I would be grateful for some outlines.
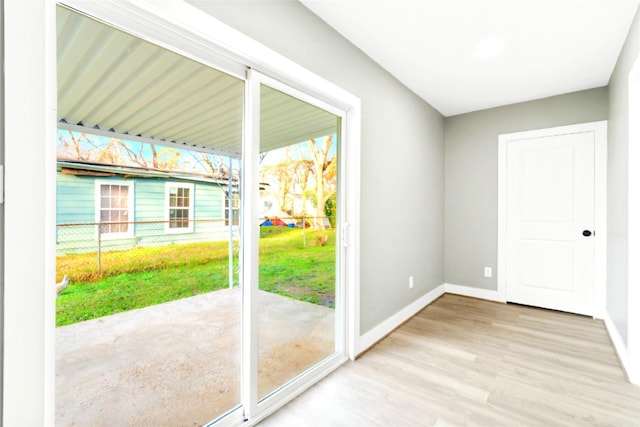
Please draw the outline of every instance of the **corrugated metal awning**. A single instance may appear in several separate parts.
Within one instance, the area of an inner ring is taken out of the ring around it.
[[[241,156],[244,81],[63,7],[58,7],[58,59],[58,120],[61,127],[124,138],[147,140],[169,145],[176,144],[237,157]],[[261,93],[261,150],[266,151],[336,132],[337,120],[335,115],[273,89],[264,87]]]

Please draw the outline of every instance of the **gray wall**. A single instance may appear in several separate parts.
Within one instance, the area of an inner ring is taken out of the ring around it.
[[[194,1],[189,2],[231,26],[348,91],[362,99],[361,252],[361,332],[366,332],[443,282],[444,131],[444,118],[297,1]],[[414,275],[415,287],[409,291],[407,278]]]
[[[628,134],[628,75],[634,62],[640,51],[640,11],[635,18],[609,83],[610,96],[609,101],[608,150],[608,245],[607,268],[607,310],[626,345],[627,335],[628,255],[628,229],[627,225],[628,217],[628,147],[629,143]]]
[[[445,281],[449,283],[493,290],[498,289],[495,272],[497,267],[498,135],[506,133],[603,120],[608,117],[608,88],[598,88],[589,90],[449,117],[445,121],[445,271]],[[483,278],[484,266],[492,267],[494,272],[493,278]]]

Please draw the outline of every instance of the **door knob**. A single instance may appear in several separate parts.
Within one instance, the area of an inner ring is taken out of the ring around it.
[[[584,230],[582,233],[583,236],[588,237],[592,235],[592,232],[589,230]]]

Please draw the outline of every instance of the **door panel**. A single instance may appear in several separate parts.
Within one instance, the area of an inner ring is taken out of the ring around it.
[[[565,292],[572,292],[574,283],[573,269],[564,267],[567,265],[573,265],[574,253],[574,249],[572,244],[563,242],[553,242],[530,240],[523,240],[521,243],[521,255],[522,263],[521,282],[522,286],[529,288],[539,288],[545,290],[553,290]],[[526,262],[534,260],[536,262]]]
[[[338,256],[335,231],[339,228],[335,214],[338,177],[338,117],[322,109],[265,85],[261,85],[260,140],[260,231],[258,265],[259,284],[258,301],[258,359],[257,398],[263,399],[327,358],[336,353],[336,286],[338,282]],[[303,131],[287,139],[277,135],[297,123]],[[333,210],[324,208],[332,201]]]
[[[123,31],[103,21],[57,5],[57,114],[59,129],[55,144],[58,159],[71,160],[80,168],[57,174],[57,280],[67,277],[69,286],[56,298],[55,365],[55,399],[56,425],[200,425],[231,412],[239,420],[241,402],[241,291],[238,287],[240,230],[236,228],[241,180],[239,151],[242,144],[244,80]],[[109,173],[86,172],[100,163]],[[150,178],[148,165],[166,176]],[[231,157],[211,153],[214,149]]]
[[[594,137],[592,132],[586,132],[510,141],[507,150],[507,301],[584,314],[593,314],[593,287],[594,237],[582,235],[584,230],[593,231],[594,217]]]

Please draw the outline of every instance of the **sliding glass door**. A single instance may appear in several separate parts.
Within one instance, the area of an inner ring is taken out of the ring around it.
[[[335,334],[336,318],[336,290],[339,263],[336,240],[340,222],[337,213],[339,126],[339,117],[320,108],[261,83],[260,90],[260,134],[259,165],[260,221],[258,271],[258,398],[262,399],[335,353],[337,343]]]
[[[202,424],[240,407],[241,337],[241,295],[238,260],[240,237],[238,218],[245,76],[234,76],[65,7],[57,7],[58,122],[57,148],[57,233],[56,237],[58,296],[56,302],[56,423],[62,425],[167,425]]]
[[[344,248],[342,242],[341,139],[343,119],[339,111],[308,95],[253,70],[248,72],[245,120],[244,182],[243,297],[243,349],[243,408],[247,418],[259,417],[286,402],[297,393],[331,371],[346,359],[344,340]]]
[[[343,111],[306,93],[225,58],[220,68],[214,59],[198,60],[200,51],[178,53],[139,29],[122,22],[60,6],[57,11],[58,118],[57,151],[57,248],[56,422],[63,425],[104,423],[152,425],[179,424],[239,425],[245,420],[259,419],[346,360],[345,337],[345,248],[343,244]]]

